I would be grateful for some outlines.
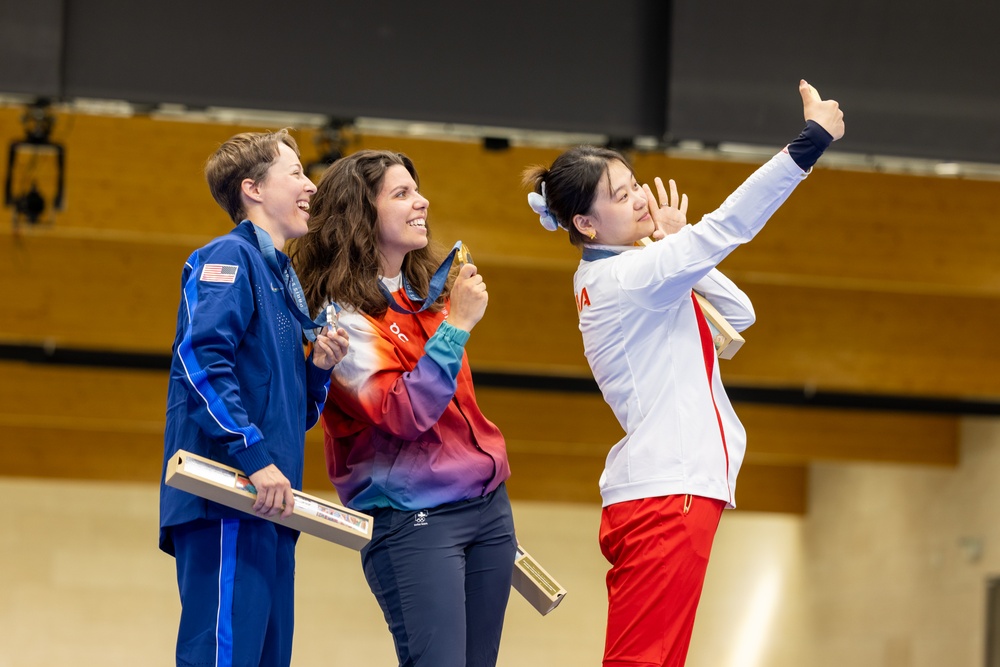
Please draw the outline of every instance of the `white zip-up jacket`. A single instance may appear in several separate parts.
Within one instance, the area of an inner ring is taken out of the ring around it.
[[[739,332],[752,325],[755,316],[749,298],[715,267],[737,246],[750,241],[806,174],[784,150],[758,169],[715,212],[646,248],[588,245],[575,275],[574,284],[586,357],[604,396],[626,434],[610,451],[599,483],[604,505],[642,498],[684,493],[722,500],[734,508],[736,480],[746,449],[746,435],[722,384],[711,334],[692,297],[692,289],[704,295]]]

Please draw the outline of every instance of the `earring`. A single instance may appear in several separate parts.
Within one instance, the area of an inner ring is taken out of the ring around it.
[[[587,235],[590,240],[594,240],[596,237],[596,231],[592,229],[591,229]]]

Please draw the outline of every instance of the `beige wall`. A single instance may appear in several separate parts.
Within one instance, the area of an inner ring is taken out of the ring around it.
[[[1000,469],[1000,420],[966,419],[963,428],[962,460],[958,468],[847,464],[813,465],[810,513],[806,517],[734,511],[724,514],[692,643],[689,667],[934,667],[983,664],[985,581],[1000,570],[1000,539],[995,528],[1000,491],[995,481]],[[157,487],[151,485],[0,478],[0,492],[7,510],[0,541],[0,667],[170,665],[178,610],[171,559],[155,550]],[[605,565],[596,545],[599,507],[583,504],[521,503],[514,503],[519,535],[526,548],[570,591],[562,605],[544,619],[514,593],[508,612],[500,664],[510,667],[599,665],[603,639]],[[298,548],[296,666],[393,665],[391,642],[374,601],[363,582],[356,553],[304,535]],[[964,544],[979,539],[983,550],[978,558]]]
[[[1000,468],[1000,422],[994,419],[963,419],[961,460],[956,470],[892,465],[814,466],[812,477],[812,507],[805,525],[806,577],[812,590],[807,599],[815,625],[813,665],[818,667],[852,665],[896,667],[933,667],[984,664],[987,580],[1000,574],[1000,487],[996,484]]]

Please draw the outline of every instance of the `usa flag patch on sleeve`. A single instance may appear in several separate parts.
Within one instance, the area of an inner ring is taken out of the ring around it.
[[[239,267],[235,265],[217,264],[205,264],[200,276],[200,281],[220,283],[234,283]]]

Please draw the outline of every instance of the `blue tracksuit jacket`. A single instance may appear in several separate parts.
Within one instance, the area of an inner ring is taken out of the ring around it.
[[[290,312],[284,293],[286,286],[269,268],[260,250],[252,223],[245,221],[228,234],[195,251],[185,263],[168,390],[163,467],[161,474],[160,511],[160,547],[168,553],[174,553],[168,527],[201,518],[248,517],[245,514],[163,484],[167,461],[180,448],[238,468],[250,474],[273,462],[297,489],[301,489],[305,431],[316,423],[325,401],[330,373],[316,367],[303,354],[301,326]],[[283,269],[288,264],[288,257],[279,251],[276,258]]]

